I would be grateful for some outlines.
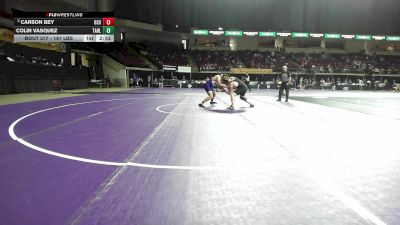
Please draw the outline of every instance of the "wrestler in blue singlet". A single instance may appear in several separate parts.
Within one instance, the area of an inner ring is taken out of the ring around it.
[[[200,107],[204,107],[204,105],[203,104],[211,99],[210,104],[216,104],[216,102],[214,100],[216,94],[213,88],[212,78],[211,80],[208,76],[206,79],[206,84],[205,82],[204,88],[208,96],[199,104]]]
[[[204,86],[205,91],[208,93],[209,91],[213,91],[213,87],[212,80],[210,79],[208,80],[207,80]]]

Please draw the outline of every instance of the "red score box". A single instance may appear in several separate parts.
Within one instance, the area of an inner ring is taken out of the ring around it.
[[[114,18],[103,18],[103,26],[114,26],[115,20],[114,22]]]

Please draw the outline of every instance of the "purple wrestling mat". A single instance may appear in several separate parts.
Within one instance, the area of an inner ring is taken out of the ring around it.
[[[400,96],[389,93],[351,92],[348,96],[340,92],[296,92],[288,103],[276,102],[276,92],[256,91],[247,96],[257,107],[251,108],[237,98],[237,111],[225,110],[230,104],[229,95],[217,93],[217,105],[201,108],[196,105],[205,97],[205,91],[198,89],[143,89],[125,93],[100,93],[54,100],[49,100],[0,106],[0,225],[105,224],[270,224],[400,224],[399,186],[400,182],[400,142],[398,137]]]

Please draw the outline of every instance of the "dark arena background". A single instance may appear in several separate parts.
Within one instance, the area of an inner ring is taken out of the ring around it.
[[[0,0],[0,225],[207,225],[212,224],[299,225],[400,225],[400,1],[396,0]]]

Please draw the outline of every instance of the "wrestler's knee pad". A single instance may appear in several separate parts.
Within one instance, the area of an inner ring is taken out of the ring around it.
[[[240,96],[240,98],[241,100],[246,101],[248,99],[243,96]]]

